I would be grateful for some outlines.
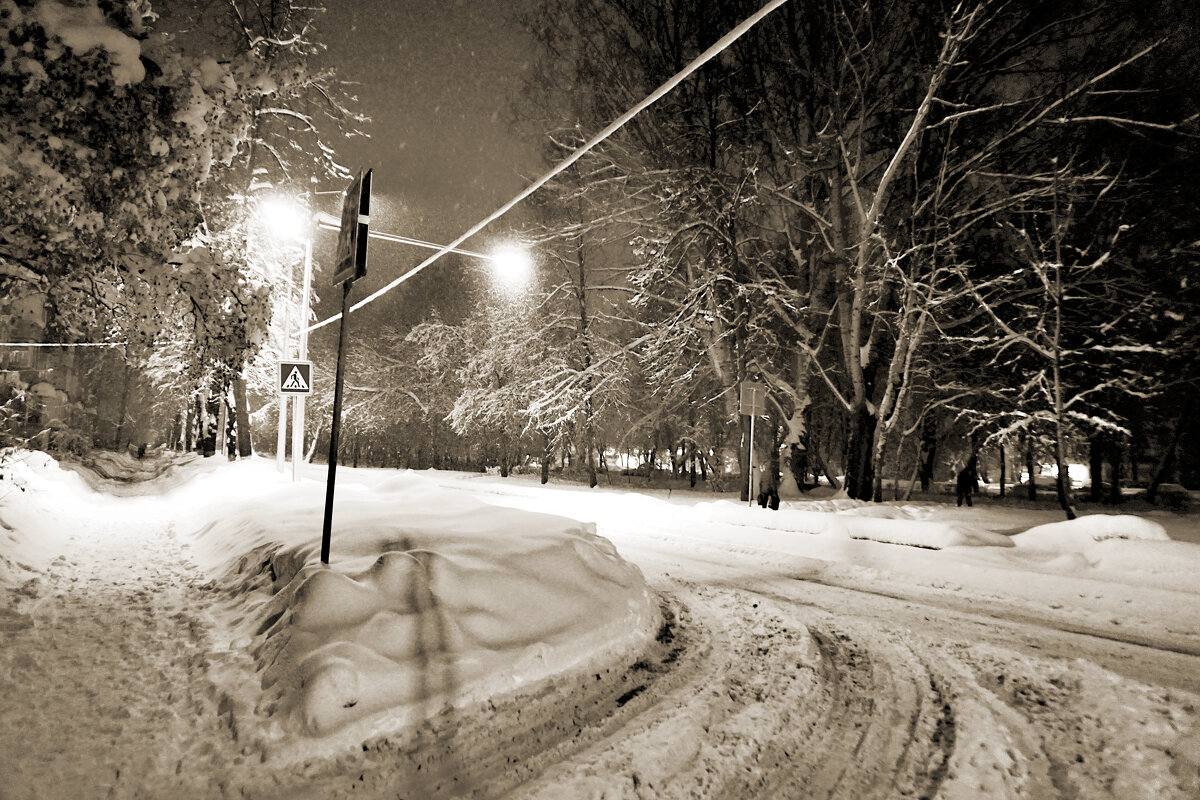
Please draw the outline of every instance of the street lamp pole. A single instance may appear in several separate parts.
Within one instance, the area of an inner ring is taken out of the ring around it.
[[[281,392],[278,399],[279,405],[279,417],[277,435],[277,451],[276,464],[278,472],[284,473],[287,423],[287,411],[288,397]],[[286,359],[288,355],[291,333],[291,297],[294,283],[292,275],[292,269],[289,265],[288,274],[287,301],[283,306],[284,316],[284,328],[282,340],[282,357]],[[301,320],[301,330],[305,327],[304,320]]]
[[[308,317],[310,302],[312,271],[313,238],[310,225],[310,231],[305,238],[304,271],[302,287],[298,349],[298,360],[307,360],[308,332]],[[299,395],[295,398],[293,410],[292,446],[293,462],[293,482],[299,482],[304,449],[303,444],[305,416],[305,395]]]

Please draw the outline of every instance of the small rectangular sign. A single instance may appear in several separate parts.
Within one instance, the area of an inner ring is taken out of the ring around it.
[[[338,243],[336,269],[333,280],[335,285],[348,281],[354,282],[365,275],[369,224],[372,170],[368,169],[358,175],[347,190],[344,199]]]
[[[765,386],[759,382],[743,381],[740,385],[740,414],[748,416],[760,416],[766,414],[766,403]]]
[[[313,381],[313,365],[311,361],[281,361],[279,363],[279,393],[287,395],[308,395],[312,393]]]

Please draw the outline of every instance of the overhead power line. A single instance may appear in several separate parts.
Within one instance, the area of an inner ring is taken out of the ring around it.
[[[370,230],[368,234],[369,238],[373,238],[437,250],[447,249],[446,251],[486,260],[493,260],[493,256],[468,250],[438,244],[410,237]],[[340,224],[331,223],[323,219],[318,222],[318,227],[327,230],[340,231]]]
[[[516,196],[449,244],[439,248],[438,252],[373,293],[351,306],[349,310],[354,311],[377,299],[437,261],[509,211],[556,176],[561,173],[655,102],[663,97],[702,66],[727,48],[773,11],[785,4],[788,0],[770,0],[760,10],[733,29],[648,96],[609,125],[556,166],[532,183]],[[310,332],[340,319],[342,315],[338,313],[309,327]]]
[[[33,347],[56,348],[81,347],[117,347],[124,346],[126,342],[104,342],[98,343],[94,342],[82,343],[56,343],[34,342],[0,342],[0,347]]]

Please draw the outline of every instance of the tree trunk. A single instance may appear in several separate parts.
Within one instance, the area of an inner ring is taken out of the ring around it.
[[[1103,498],[1103,470],[1105,450],[1105,442],[1103,436],[1095,435],[1089,439],[1089,470],[1090,474],[1089,489],[1089,501],[1094,502],[1100,502]]]
[[[740,498],[742,502],[750,501],[749,488],[750,452],[748,448],[754,446],[750,439],[749,416],[739,415],[740,436],[741,446],[738,453],[740,488]]]
[[[1070,495],[1071,491],[1069,473],[1068,467],[1062,461],[1056,452],[1056,466],[1058,471],[1058,475],[1056,481],[1056,492],[1059,503],[1065,514],[1068,521],[1076,519],[1077,516],[1074,510]]]
[[[892,472],[893,474],[893,501],[900,501],[900,492],[902,461],[902,457],[905,443],[905,439],[902,433],[900,441],[896,446]]]
[[[1028,487],[1027,491],[1029,501],[1037,501],[1036,475],[1034,469],[1034,454],[1032,436],[1026,438],[1026,449],[1025,454],[1026,466],[1028,477]]]
[[[585,460],[589,488],[595,488],[598,484],[597,469],[596,464],[594,435],[589,421],[585,438],[586,453]],[[586,405],[590,406],[590,402]]]
[[[875,417],[866,407],[851,412],[849,433],[847,443],[846,472],[845,487],[848,495],[853,499],[868,501],[873,499],[874,489],[873,438],[875,427]]]
[[[237,452],[236,427],[236,413],[234,407],[230,405],[228,395],[226,395],[225,411],[226,413],[225,436],[225,451],[229,460],[235,460]]]
[[[819,473],[824,475],[829,484],[835,491],[840,490],[841,486],[840,482],[833,476],[820,450],[810,441],[811,446],[810,453],[816,465],[816,469]],[[814,478],[818,477],[817,471],[814,471]]]
[[[222,387],[222,391],[218,397],[217,416],[217,425],[216,450],[224,454],[228,435],[228,424],[227,403],[224,394],[224,387]]]
[[[937,445],[937,421],[928,415],[922,421],[921,425],[918,461],[920,465],[920,470],[919,474],[922,492],[927,493],[930,489],[934,474]]]
[[[238,455],[242,458],[249,458],[253,453],[251,437],[251,429],[245,378],[240,374],[234,378],[233,386],[236,409],[236,416]]]
[[[196,404],[189,399],[187,406],[187,410],[184,434],[185,451],[191,452],[194,446],[196,437],[194,428],[196,423]]]
[[[884,460],[882,453],[879,452],[880,448],[876,448],[877,451],[873,459],[873,463],[877,465],[878,468],[874,470],[871,501],[878,503],[883,502],[882,471],[882,467]]]
[[[1167,482],[1173,469],[1175,461],[1175,452],[1183,433],[1185,419],[1189,417],[1196,403],[1189,403],[1185,411],[1174,420],[1168,442],[1164,450],[1146,491],[1146,500],[1152,503],[1156,502],[1157,492],[1161,484]]]
[[[1000,473],[999,496],[1003,499],[1006,494],[1007,462],[1005,449],[1002,443],[999,446]]]
[[[1110,467],[1109,501],[1113,506],[1121,503],[1122,499],[1120,479],[1120,470],[1122,458],[1122,448],[1119,441],[1112,441],[1107,453]]]
[[[919,460],[915,460],[913,466],[906,490],[902,499],[903,502],[908,502],[910,499],[917,482],[921,465]]]
[[[780,454],[781,444],[778,435],[779,426],[772,424],[772,442],[766,462],[767,472],[764,483],[764,488],[771,488],[777,495],[781,473]]]
[[[203,431],[201,447],[204,457],[212,457],[217,453],[218,421],[221,402],[220,398],[209,391],[203,410],[202,423]]]
[[[803,492],[807,491],[807,475],[809,471],[809,464],[808,451],[803,443],[791,443],[789,447],[788,465],[799,491]]]
[[[1062,244],[1065,231],[1059,223],[1059,203],[1058,180],[1059,174],[1057,166],[1054,172],[1054,187],[1052,219],[1053,240],[1055,248],[1054,277],[1054,322],[1052,338],[1052,360],[1053,394],[1055,423],[1054,454],[1057,472],[1056,486],[1058,499],[1068,521],[1076,518],[1070,495],[1070,480],[1064,460],[1065,418],[1062,371],[1063,364],[1062,339],[1064,295],[1062,277]]]
[[[540,482],[543,486],[548,483],[549,475],[549,464],[553,456],[551,439],[548,433],[543,432],[544,444],[543,456],[541,460],[540,477]]]
[[[194,399],[194,415],[193,444],[195,451],[202,453],[205,448],[203,443],[206,431],[206,406],[201,391],[197,389]]]
[[[125,419],[127,415],[128,398],[131,380],[129,364],[125,362],[124,369],[124,378],[120,402],[119,403],[119,414],[114,439],[114,450],[120,450],[124,427]]]

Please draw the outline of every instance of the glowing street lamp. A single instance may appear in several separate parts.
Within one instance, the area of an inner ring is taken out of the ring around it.
[[[526,248],[511,244],[505,244],[495,249],[491,255],[480,255],[489,262],[493,279],[503,290],[510,292],[520,290],[528,285],[533,271],[533,262]]]
[[[284,240],[302,241],[309,237],[309,212],[304,206],[288,198],[275,196],[264,199],[258,204],[258,216],[272,237]]]

